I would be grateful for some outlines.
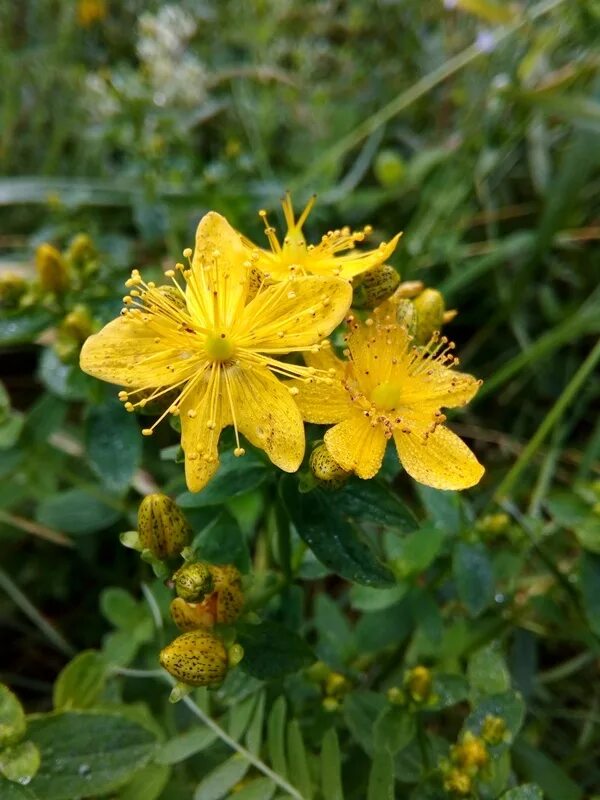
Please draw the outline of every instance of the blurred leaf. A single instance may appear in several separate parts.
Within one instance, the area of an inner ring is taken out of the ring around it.
[[[195,800],[221,800],[221,798],[229,797],[229,790],[242,779],[250,767],[250,763],[240,755],[236,753],[220,764],[203,778],[196,788],[193,796]]]
[[[24,786],[5,779],[0,773],[0,797],[4,800],[44,800],[40,796],[35,794],[32,790]]]
[[[133,597],[128,591],[119,587],[108,587],[101,592],[100,603],[101,610],[106,619],[115,627],[130,630],[146,617],[146,611]]]
[[[343,710],[344,720],[355,740],[368,755],[372,755],[374,746],[372,731],[376,721],[388,706],[387,700],[382,694],[364,690],[358,690],[344,697]]]
[[[43,352],[39,364],[39,374],[42,381],[48,390],[62,399],[70,401],[78,401],[83,400],[87,397],[90,378],[81,371],[77,364],[64,364],[51,347],[46,347]]]
[[[413,622],[409,598],[405,597],[399,603],[379,611],[364,613],[356,625],[354,632],[358,649],[368,652],[375,652],[392,645],[398,646],[411,632]]]
[[[155,761],[159,764],[172,765],[185,760],[196,753],[200,752],[210,746],[217,739],[216,735],[211,729],[204,727],[195,727],[190,730],[178,735],[162,744],[155,757]]]
[[[498,648],[494,643],[481,649],[472,655],[468,664],[468,679],[475,696],[497,694],[510,689],[510,675],[504,659]]]
[[[346,579],[370,586],[383,587],[393,585],[395,581],[392,573],[379,559],[364,536],[342,516],[337,504],[331,502],[331,497],[321,489],[315,489],[308,494],[299,494],[296,481],[292,476],[285,476],[280,483],[283,502],[299,534],[323,564]]]
[[[376,751],[369,776],[367,800],[394,800],[394,784],[395,780],[394,769],[394,765],[390,751],[387,749],[383,748]]]
[[[600,636],[600,555],[583,552],[580,563],[580,587],[584,608],[591,630],[598,636]]]
[[[488,607],[493,600],[494,594],[494,580],[492,566],[485,546],[480,543],[469,544],[461,541],[455,546],[453,561],[453,574],[458,595],[461,600],[465,605],[471,616],[477,617]]]
[[[39,505],[36,512],[36,518],[38,522],[68,534],[77,535],[91,534],[109,527],[117,521],[121,515],[119,511],[100,500],[91,493],[83,489],[72,489],[56,494],[44,499]]]
[[[140,464],[142,453],[142,436],[134,416],[126,412],[120,403],[109,401],[101,405],[91,406],[88,413],[85,435],[87,456],[91,467],[108,489],[119,493],[127,489],[136,470]]]
[[[84,709],[94,707],[105,686],[107,674],[107,665],[101,654],[93,650],[79,652],[60,672],[54,684],[53,691],[53,703],[55,710]]]
[[[467,699],[469,692],[468,684],[466,680],[462,675],[454,674],[433,673],[432,696],[426,710],[435,710],[447,708],[463,702]]]
[[[289,778],[292,785],[297,788],[302,796],[306,800],[312,800],[313,795],[312,786],[308,764],[306,750],[300,727],[297,720],[293,720],[288,723],[287,738],[287,757]]]
[[[29,718],[28,735],[39,749],[41,756],[41,767],[31,783],[31,789],[46,800],[71,800],[110,792],[122,785],[147,763],[151,756],[155,745],[154,737],[147,729],[117,714],[97,713],[89,711],[68,711],[36,716]]]
[[[29,784],[32,779],[38,771],[40,764],[40,754],[38,749],[31,741],[27,740],[0,750],[0,771],[8,780],[25,785]]]
[[[446,538],[446,533],[441,529],[431,526],[426,526],[402,538],[395,548],[395,553],[393,564],[395,572],[404,578],[423,572],[435,559],[439,553]]]
[[[132,780],[124,787],[119,791],[118,800],[157,800],[161,795],[166,786],[170,776],[170,772],[169,768],[163,765],[155,763],[150,763],[136,772]]]
[[[285,779],[287,775],[287,763],[284,740],[286,720],[286,702],[284,696],[280,695],[274,702],[268,717],[267,732],[267,743],[269,758],[274,770]]]
[[[254,778],[251,782],[247,783],[244,787],[236,791],[235,796],[235,800],[271,800],[277,788],[276,784],[268,778]]]
[[[404,596],[408,589],[408,585],[400,583],[393,587],[377,589],[356,584],[351,587],[350,594],[351,604],[353,608],[361,611],[377,611],[386,609],[400,601]]]
[[[418,526],[418,522],[410,509],[401,501],[397,495],[382,483],[376,480],[366,481],[354,478],[348,481],[342,489],[335,494],[335,504],[341,513],[359,522],[396,527],[403,531],[412,531]]]
[[[528,742],[525,738],[519,737],[515,743],[513,750],[513,761],[520,774],[530,779],[539,786],[547,800],[582,800],[584,792],[566,773],[561,767]],[[539,795],[532,795],[536,800]]]
[[[465,524],[463,502],[458,492],[437,490],[420,484],[415,484],[416,490],[431,519],[440,530],[448,534],[457,534],[462,530]]]
[[[0,748],[16,742],[24,736],[26,728],[26,724],[25,715],[21,703],[13,692],[6,686],[0,683]]]
[[[269,621],[265,621],[257,625],[243,623],[237,624],[238,641],[244,649],[244,657],[239,665],[243,671],[254,677],[265,680],[274,679],[288,673],[294,672],[308,665],[315,659],[311,650],[303,639],[285,627]]]
[[[38,334],[48,327],[54,320],[54,313],[41,308],[33,308],[25,311],[13,312],[3,311],[0,317],[0,345],[11,345],[31,342],[35,340]]]
[[[321,778],[321,792],[324,798],[328,800],[344,800],[344,796],[342,784],[341,755],[338,737],[335,728],[329,728],[325,733],[323,737],[320,760]]]
[[[540,787],[534,784],[526,784],[509,790],[501,796],[500,800],[543,800],[543,793]]]
[[[407,710],[393,706],[384,709],[377,719],[373,731],[375,750],[386,749],[393,755],[408,745],[416,735],[416,725],[414,715]]]
[[[244,574],[250,571],[250,557],[248,546],[237,521],[225,510],[215,518],[198,534],[194,537],[192,546],[198,557],[212,563],[219,564],[232,563]]]
[[[523,723],[525,712],[525,706],[522,697],[519,693],[510,690],[496,695],[489,695],[480,701],[464,722],[463,729],[480,736],[485,718],[490,715],[502,718],[506,724],[507,733],[510,735],[509,740],[493,747],[498,753],[506,749],[519,731]]]
[[[197,508],[225,503],[232,498],[255,489],[267,480],[271,474],[266,465],[249,447],[243,457],[235,457],[230,449],[220,455],[220,465],[216,475],[202,491],[197,493],[186,492],[177,497],[177,503],[183,508]]]
[[[265,692],[261,691],[256,700],[251,721],[246,732],[246,744],[247,748],[253,755],[258,756],[261,749],[263,737],[263,727],[265,711]]]

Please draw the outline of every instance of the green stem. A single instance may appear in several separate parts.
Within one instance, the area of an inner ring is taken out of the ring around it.
[[[507,496],[547,436],[571,403],[588,377],[592,372],[600,359],[600,338],[594,347],[565,388],[528,443],[513,466],[502,481],[495,493],[495,499],[499,501]]]
[[[62,635],[47,621],[5,571],[0,568],[0,586],[21,610],[61,653],[71,658],[77,652]]]
[[[421,78],[406,90],[402,92],[381,109],[373,114],[331,147],[319,158],[313,161],[302,177],[302,182],[307,183],[326,169],[329,163],[338,160],[399,113],[457,72],[484,54],[478,44],[472,44],[437,68]],[[534,7],[529,14],[523,14],[521,20],[500,30],[495,36],[495,45],[500,43],[522,28],[530,25],[532,21],[561,5],[564,0],[543,0]]]

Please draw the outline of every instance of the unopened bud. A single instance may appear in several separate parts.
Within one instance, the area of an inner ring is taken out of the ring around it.
[[[400,276],[394,268],[388,265],[380,265],[366,271],[356,278],[353,299],[353,307],[367,309],[373,309],[393,294],[400,282]]]
[[[214,591],[214,584],[213,579],[209,565],[203,562],[197,562],[193,563],[186,563],[174,573],[173,578],[178,596],[186,601],[197,603],[203,601],[206,596]]]
[[[508,515],[502,511],[498,513],[485,515],[477,521],[476,526],[477,530],[482,533],[494,537],[506,532],[510,526],[510,519]]]
[[[387,696],[388,702],[393,705],[400,706],[404,706],[406,703],[406,696],[403,690],[398,687],[390,687],[387,691]]]
[[[138,529],[141,545],[159,559],[163,559],[178,555],[188,543],[191,535],[190,529],[183,515],[172,499],[163,494],[155,493],[146,496],[141,503],[138,512]]]
[[[209,628],[214,626],[214,615],[205,609],[204,604],[188,603],[180,597],[176,597],[171,601],[170,608],[171,616],[176,626],[182,631],[189,631],[196,630],[200,628]]]
[[[47,243],[43,243],[37,248],[35,257],[36,269],[39,283],[42,289],[47,292],[60,293],[65,291],[69,286],[69,274],[67,265],[60,252],[54,247]]]
[[[66,255],[68,260],[76,269],[80,269],[85,266],[95,258],[96,254],[96,249],[90,236],[85,233],[79,233],[73,237],[69,245]]]
[[[431,671],[427,668],[423,666],[417,666],[407,672],[404,683],[411,697],[415,702],[422,703],[426,702],[429,698],[431,694],[432,682],[432,678]]]
[[[506,721],[502,718],[494,715],[487,715],[484,719],[481,731],[481,736],[486,743],[492,746],[497,745],[504,741],[507,731]]]
[[[403,158],[397,151],[389,149],[383,149],[377,156],[375,160],[373,169],[376,177],[380,184],[385,187],[390,187],[400,184],[404,178],[406,171],[406,164]]]
[[[448,771],[444,777],[443,784],[445,790],[460,796],[465,797],[471,793],[472,783],[471,777],[465,773],[453,768]]]
[[[485,743],[483,740],[475,736],[468,730],[464,735],[461,742],[455,745],[451,749],[451,759],[454,764],[464,769],[472,769],[476,770],[488,763],[489,757]]]
[[[309,467],[313,476],[314,476],[321,487],[328,490],[336,490],[342,487],[350,476],[350,473],[346,471],[332,458],[324,444],[320,444],[312,452],[309,461]]]
[[[25,293],[28,287],[27,282],[24,277],[15,273],[7,272],[0,275],[0,307],[9,308],[16,308],[21,298]]]
[[[87,307],[79,304],[72,309],[64,318],[60,324],[59,329],[59,333],[69,337],[73,340],[79,343],[83,343],[93,332],[93,321]]]
[[[228,663],[230,667],[234,667],[238,665],[242,660],[244,656],[244,649],[240,644],[236,643],[229,647],[227,651],[228,659]]]
[[[345,676],[340,673],[335,672],[331,672],[327,677],[325,681],[324,689],[327,696],[340,697],[347,693],[351,687],[350,681]]]
[[[322,701],[322,706],[325,711],[329,713],[334,713],[339,709],[340,705],[339,700],[331,696],[326,696]]]
[[[425,287],[422,281],[416,280],[418,281],[405,281],[400,283],[393,296],[392,300],[407,299],[413,299],[421,293]]]
[[[193,686],[203,686],[216,687],[221,684],[226,675],[228,667],[228,654],[222,641],[210,631],[195,630],[180,635],[170,644],[161,651],[159,659],[162,667],[180,682]]]
[[[423,345],[427,343],[435,332],[441,330],[445,311],[445,306],[444,299],[440,292],[434,289],[429,289],[424,290],[413,302],[417,313],[417,324],[415,338],[416,344]]]

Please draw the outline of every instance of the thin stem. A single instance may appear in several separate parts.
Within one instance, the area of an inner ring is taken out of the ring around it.
[[[72,657],[76,651],[69,643],[42,615],[5,571],[0,568],[0,586],[15,603],[20,609],[60,652],[69,657]]]
[[[216,734],[222,741],[244,758],[289,795],[297,800],[306,800],[295,788],[258,758],[228,735],[219,724],[204,712],[190,696],[186,694],[181,701],[189,708],[191,712]],[[112,671],[118,675],[135,678],[151,678],[160,679],[174,686],[177,682],[161,670],[145,670],[117,667]]]
[[[513,466],[502,481],[495,493],[495,499],[499,500],[506,497],[527,466],[546,437],[574,399],[588,377],[592,372],[600,359],[600,338],[594,347],[565,388],[532,437]]]
[[[74,547],[74,542],[62,533],[54,530],[44,525],[8,512],[0,509],[0,521],[25,532],[33,535],[57,545],[68,547]]]
[[[328,149],[321,157],[314,160],[302,178],[302,183],[307,183],[324,170],[329,163],[340,159],[350,150],[414,102],[485,53],[477,44],[472,44],[437,68],[421,78],[406,90],[402,92],[381,109],[373,114]],[[539,17],[551,11],[565,0],[544,0],[534,7],[529,14],[523,15],[520,21],[504,28],[495,35],[494,44],[498,44]]]

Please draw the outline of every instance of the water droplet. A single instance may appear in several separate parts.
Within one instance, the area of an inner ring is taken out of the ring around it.
[[[89,765],[85,763],[82,763],[78,768],[78,774],[81,776],[89,776],[91,769]]]
[[[505,595],[501,593],[497,593],[494,598],[495,602],[500,603],[506,602],[505,601]]]
[[[22,785],[27,785],[31,782],[32,776],[22,776],[18,778],[17,782]]]

